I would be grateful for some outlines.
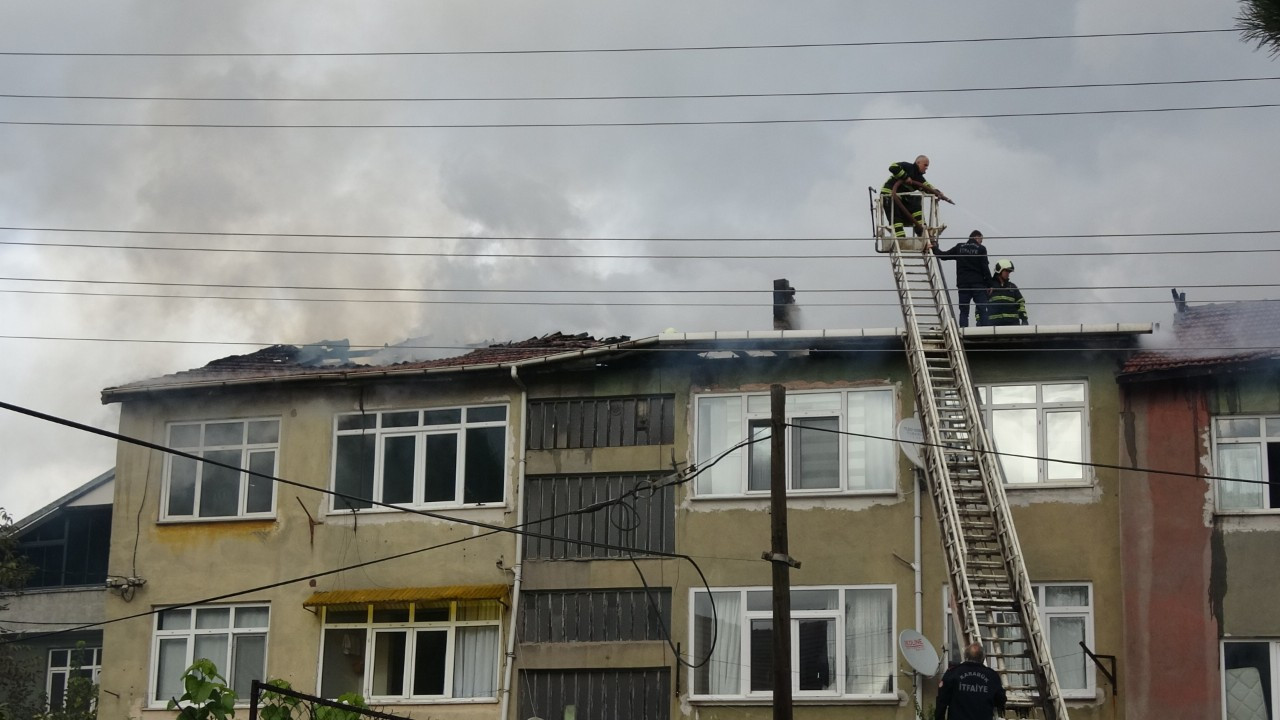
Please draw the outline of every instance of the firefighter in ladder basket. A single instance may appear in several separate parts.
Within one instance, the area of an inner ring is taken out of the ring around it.
[[[922,220],[922,201],[919,196],[898,194],[921,191],[934,195],[939,199],[952,204],[955,203],[940,190],[929,183],[924,176],[930,164],[928,156],[919,155],[914,162],[904,161],[894,163],[889,166],[890,176],[881,189],[882,206],[886,217],[892,225],[894,233],[897,237],[905,237],[904,221],[909,220],[917,237],[924,235],[924,226]]]

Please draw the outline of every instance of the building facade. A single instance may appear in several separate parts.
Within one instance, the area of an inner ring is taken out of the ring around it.
[[[411,717],[563,720],[770,717],[771,649],[768,470],[769,388],[786,387],[790,553],[803,564],[791,573],[793,691],[800,718],[910,718],[931,704],[937,680],[915,676],[896,650],[900,631],[917,628],[938,646],[951,645],[946,580],[932,508],[893,438],[915,401],[897,330],[884,330],[670,334],[639,340],[549,336],[434,361],[378,365],[296,348],[273,348],[190,371],[104,391],[104,401],[122,403],[121,434],[182,451],[182,456],[124,443],[120,445],[111,567],[147,581],[128,598],[110,595],[105,639],[113,660],[103,671],[101,705],[108,717],[162,717],[183,669],[196,657],[210,657],[239,692],[254,678],[285,678],[297,689],[330,697],[355,691],[386,711]],[[1126,662],[1119,471],[1087,463],[1119,464],[1122,413],[1115,373],[1145,326],[970,329],[971,363],[997,447],[1005,453],[1010,501],[1072,717],[1124,717],[1126,702],[1080,647]]]

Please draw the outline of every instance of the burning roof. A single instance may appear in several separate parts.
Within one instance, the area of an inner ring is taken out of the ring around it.
[[[1138,352],[1127,360],[1121,372],[1122,376],[1135,376],[1128,379],[1142,379],[1142,375],[1165,371],[1180,374],[1210,373],[1216,369],[1259,361],[1280,359],[1280,300],[1261,300],[1187,307],[1176,314],[1169,347]]]

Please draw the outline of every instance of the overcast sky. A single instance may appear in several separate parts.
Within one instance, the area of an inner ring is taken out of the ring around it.
[[[1280,64],[1229,33],[864,46],[580,53],[422,54],[455,51],[563,50],[852,43],[1228,29],[1238,6],[1190,0],[864,3],[725,0],[721,2],[283,2],[272,0],[210,3],[7,1],[0,31],[0,192],[0,400],[114,431],[119,407],[100,405],[101,388],[198,366],[266,344],[342,338],[373,346],[420,337],[419,345],[455,346],[563,331],[641,337],[665,330],[768,329],[771,280],[785,276],[798,290],[806,328],[884,327],[899,324],[887,260],[870,254],[866,187],[883,183],[889,163],[928,153],[931,180],[958,202],[945,210],[953,243],[982,228],[993,256],[1013,259],[1035,323],[1170,322],[1169,287],[1184,287],[1193,302],[1277,297],[1275,289],[1239,285],[1276,282],[1274,254],[1083,255],[1096,252],[1280,248],[1276,234],[1049,239],[1006,236],[1275,231],[1278,108],[886,121],[882,119],[1280,104],[1280,81],[922,93],[927,90],[1280,77]],[[112,467],[113,442],[0,410],[0,505],[19,518]],[[792,97],[570,100],[420,100],[424,98],[499,98],[864,92]],[[530,124],[658,123],[732,121],[740,124],[534,127]],[[526,125],[526,127],[370,128],[369,125]],[[549,255],[544,258],[429,256],[421,253]],[[279,98],[377,98],[377,102],[283,101]],[[319,125],[366,127],[228,128],[207,125]],[[441,293],[428,290],[543,290],[538,293]],[[740,121],[821,119],[840,121],[746,124]],[[461,236],[468,239],[296,236]],[[741,293],[661,293],[654,290],[737,290]],[[579,239],[571,241],[483,239],[497,236]],[[518,304],[439,304],[459,300]]]

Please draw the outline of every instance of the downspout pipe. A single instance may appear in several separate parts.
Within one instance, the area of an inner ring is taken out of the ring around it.
[[[523,533],[516,533],[516,555],[513,567],[513,582],[511,595],[510,624],[507,636],[504,673],[500,692],[501,700],[499,719],[506,720],[509,716],[511,694],[513,682],[517,623],[519,618],[519,604],[522,580],[524,537]],[[517,456],[518,468],[515,499],[516,505],[516,528],[521,529],[524,524],[523,492],[525,488],[527,441],[527,385],[519,378],[517,365],[510,366],[511,378],[520,389],[520,425]]]
[[[915,627],[917,631],[923,633],[923,602],[922,579],[922,510],[921,495],[924,490],[925,485],[922,471],[918,468],[913,468],[913,478],[915,482],[913,527],[914,551],[913,560],[915,609]],[[922,708],[922,685],[919,674],[916,674],[915,691],[915,707]]]

